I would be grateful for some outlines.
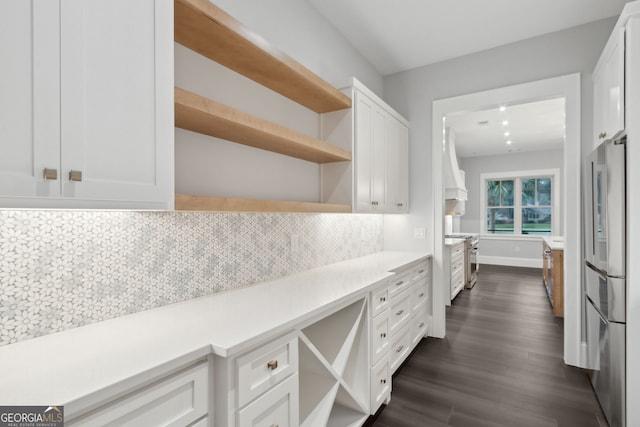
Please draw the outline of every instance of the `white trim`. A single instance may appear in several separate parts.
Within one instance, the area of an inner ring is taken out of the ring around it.
[[[522,228],[521,219],[522,206],[520,197],[515,196],[521,194],[522,179],[526,178],[530,178],[551,176],[553,181],[551,213],[552,213],[551,236],[559,234],[560,218],[556,215],[558,206],[560,206],[560,169],[555,168],[553,169],[547,169],[501,172],[480,173],[481,190],[480,205],[480,232],[482,236],[493,235],[487,232],[487,225],[485,220],[487,207],[486,203],[487,197],[486,181],[490,179],[499,179],[512,178],[514,181],[514,234],[510,235],[515,237],[522,236],[527,236],[516,232]]]
[[[582,273],[581,212],[581,144],[580,133],[581,97],[581,78],[579,73],[567,75],[439,100],[433,102],[432,117],[433,237],[434,241],[433,260],[433,336],[444,337],[445,333],[446,298],[448,294],[443,283],[442,264],[443,260],[444,240],[443,230],[444,226],[443,173],[444,130],[443,119],[449,113],[465,111],[478,111],[506,104],[529,102],[556,98],[560,96],[565,97],[565,135],[563,175],[564,195],[562,199],[565,243],[565,263],[564,276],[565,290],[564,359],[567,364],[583,366],[581,347],[582,299],[581,285]]]
[[[479,237],[480,240],[487,240],[510,241],[527,241],[525,242],[537,241],[542,242],[542,235],[519,235],[497,234],[480,234]]]
[[[542,261],[541,257],[532,259],[530,258],[503,257],[491,256],[485,256],[479,255],[479,260],[480,270],[483,264],[490,265],[510,266],[517,267],[538,268],[542,269]]]

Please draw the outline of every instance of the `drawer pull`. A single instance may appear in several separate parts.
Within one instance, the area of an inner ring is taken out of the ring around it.
[[[386,338],[387,334],[383,332],[383,333],[380,334],[381,339],[382,338]]]
[[[402,207],[405,205],[402,203],[397,203],[397,207]]]
[[[43,179],[46,180],[57,180],[57,169],[54,169],[44,168],[43,173]]]
[[[269,427],[279,427],[279,425],[277,424],[271,424],[271,426]]]
[[[424,273],[425,270],[424,269],[420,269],[418,272],[418,274],[420,274]]]
[[[69,181],[74,182],[81,182],[82,180],[82,173],[81,171],[71,170],[69,173]]]
[[[398,281],[398,282],[394,284],[397,286],[399,286],[403,284],[404,282],[404,280],[400,280],[402,281]]]
[[[379,202],[377,201],[372,201],[371,204],[373,206],[378,206],[379,204]]]
[[[269,361],[267,364],[268,369],[272,371],[278,368],[278,361],[276,360],[271,360],[273,361]]]
[[[424,291],[423,293],[421,293],[417,296],[420,298],[424,297],[425,295]]]
[[[383,303],[381,302],[386,302],[386,297],[380,297],[380,302]]]
[[[400,345],[396,350],[397,353],[401,352],[404,348],[404,345]]]
[[[399,316],[403,314],[404,312],[404,310],[402,309],[397,312],[396,313],[397,316]]]
[[[386,384],[387,380],[385,379],[381,379],[380,382],[382,384]]]
[[[417,326],[420,328],[424,327],[425,323],[423,322],[422,322]]]

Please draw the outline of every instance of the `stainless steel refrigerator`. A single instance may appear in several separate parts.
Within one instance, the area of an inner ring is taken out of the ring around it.
[[[591,381],[603,410],[611,427],[626,426],[626,359],[626,234],[626,135],[622,134],[603,143],[588,157],[587,166],[586,222],[585,269],[586,327],[588,364],[594,370]]]

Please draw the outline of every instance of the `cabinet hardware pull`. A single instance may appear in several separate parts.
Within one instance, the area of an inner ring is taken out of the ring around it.
[[[404,347],[404,345],[399,346],[396,350],[397,353],[398,351],[398,353],[402,351]]]
[[[418,272],[418,274],[422,274],[425,270],[424,269],[420,269]]]
[[[385,302],[386,301],[386,297],[380,297],[380,302]]]
[[[387,334],[386,336],[386,333],[381,333],[380,336],[382,338],[386,338]]]
[[[418,297],[420,298],[424,297],[425,294],[424,293],[420,293]]]
[[[403,284],[404,282],[404,280],[402,280],[394,284],[397,286],[399,286]]]
[[[43,178],[46,180],[57,180],[57,169],[54,169],[44,168],[43,173]]]
[[[378,206],[379,204],[379,202],[377,201],[373,201],[370,203],[374,206]]]
[[[272,370],[272,371],[278,368],[278,361],[276,360],[271,360],[273,361],[269,361],[267,364],[268,369]]]
[[[381,379],[380,382],[382,384],[386,384],[387,380],[386,382],[386,379]]]
[[[606,138],[606,132],[601,133],[599,135],[599,139],[603,139]]]
[[[419,324],[419,328],[422,328],[425,324],[426,323],[422,322]]]
[[[402,203],[397,203],[397,207],[402,207],[405,205]]]
[[[69,181],[76,182],[81,182],[82,180],[82,172],[80,171],[70,170],[69,175]]]
[[[397,312],[396,311],[396,315],[398,315],[398,316],[402,314],[403,314],[404,310],[402,309],[400,310]]]
[[[269,427],[279,427],[279,425],[277,424],[271,424],[271,426]]]

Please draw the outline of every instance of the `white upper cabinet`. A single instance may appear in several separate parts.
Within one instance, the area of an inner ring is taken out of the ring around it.
[[[352,163],[342,162],[322,164],[322,200],[326,203],[345,203],[352,204],[354,212],[400,213],[408,211],[409,179],[408,160],[409,140],[409,123],[377,96],[354,78],[353,85],[345,90],[353,100],[352,109],[327,113],[322,116],[322,136],[325,141],[353,152],[353,159]]]
[[[22,1],[16,0],[0,2],[0,52],[10,67],[1,67],[0,74],[3,95],[0,99],[0,111],[3,117],[0,129],[0,146],[5,154],[0,162],[0,207],[71,207],[172,209],[173,202],[173,11],[171,2],[156,0],[98,0]]]
[[[624,82],[625,32],[621,27],[613,32],[597,64],[593,74],[594,90],[594,146],[603,141],[612,138],[616,133],[625,128],[624,93]]]

